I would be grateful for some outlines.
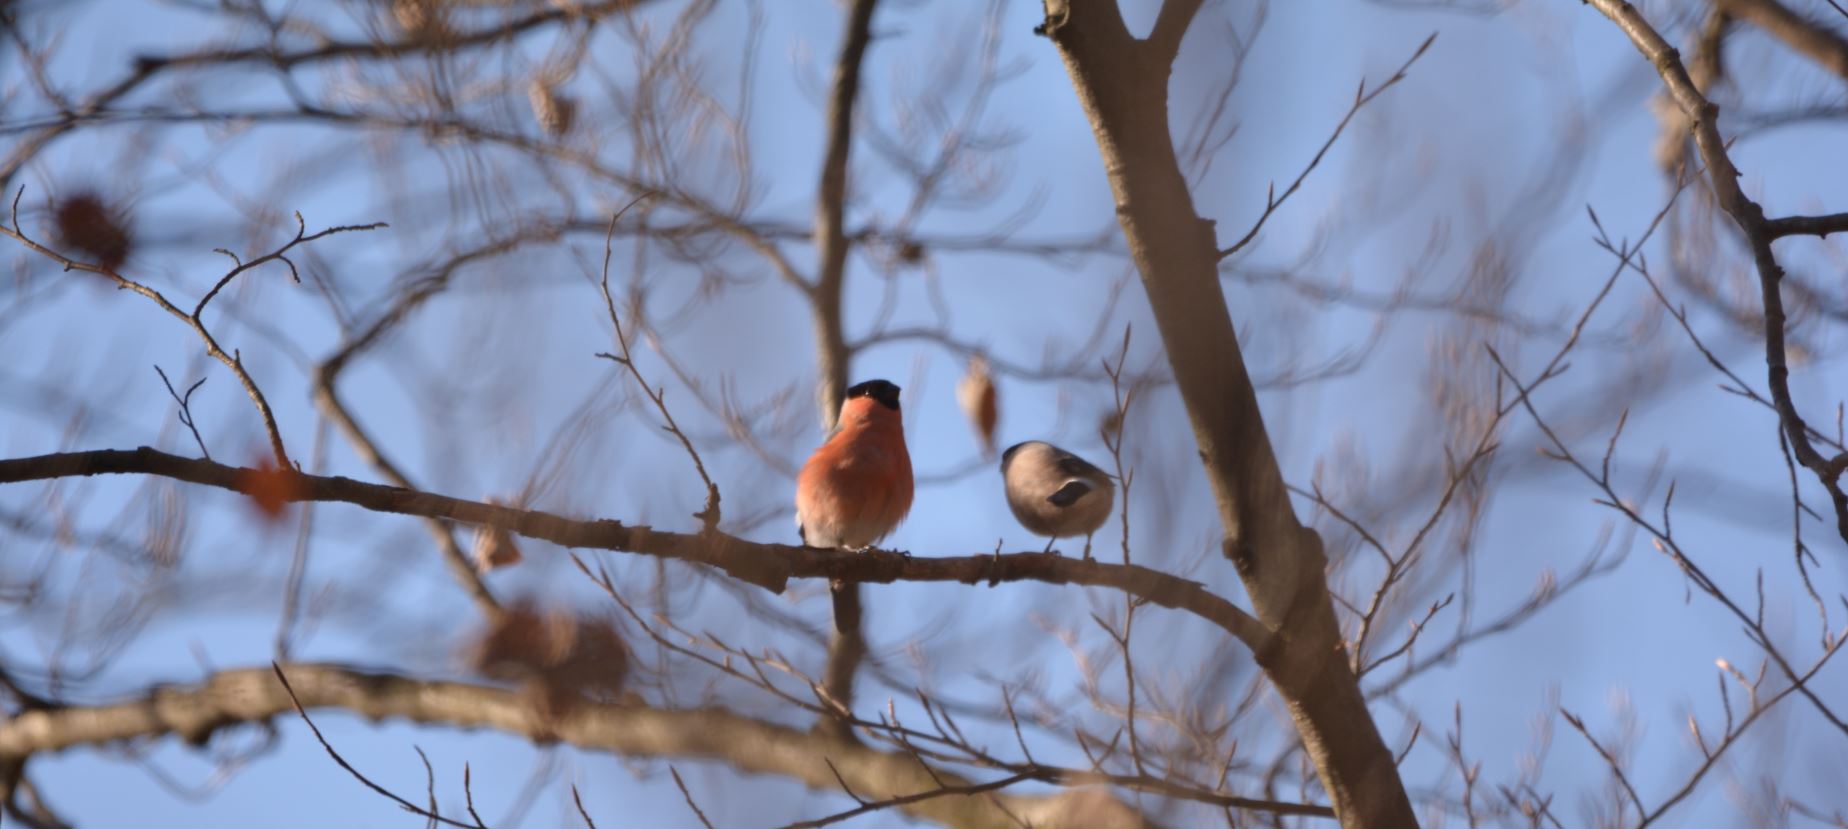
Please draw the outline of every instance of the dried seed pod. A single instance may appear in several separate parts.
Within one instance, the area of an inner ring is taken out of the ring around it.
[[[575,120],[577,105],[576,100],[558,93],[554,85],[543,79],[534,79],[528,87],[528,96],[535,119],[545,133],[555,138],[561,137],[569,132]]]
[[[997,391],[990,374],[986,358],[978,354],[970,359],[966,373],[957,386],[957,397],[959,405],[972,424],[982,445],[984,458],[992,458],[995,454],[995,434],[998,421],[998,408]]]
[[[449,26],[440,0],[393,0],[391,11],[396,22],[402,31],[416,38],[431,40],[441,39],[449,34]]]
[[[517,564],[523,560],[523,556],[511,533],[504,529],[488,525],[481,525],[477,527],[473,551],[473,558],[477,570],[484,573],[502,567]],[[491,504],[502,505],[502,501],[488,497],[487,502]]]
[[[124,211],[110,205],[97,191],[84,190],[55,202],[53,208],[54,234],[61,245],[84,255],[99,267],[113,271],[124,263],[132,247],[132,234]]]

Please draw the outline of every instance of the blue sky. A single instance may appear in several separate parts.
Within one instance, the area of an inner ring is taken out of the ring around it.
[[[1258,217],[1266,183],[1290,181],[1343,114],[1361,78],[1377,85],[1433,30],[1439,39],[1403,82],[1364,113],[1239,265],[1388,293],[1411,268],[1428,295],[1458,285],[1488,235],[1512,264],[1514,305],[1531,320],[1569,321],[1609,275],[1614,260],[1593,245],[1588,204],[1615,238],[1638,238],[1667,195],[1652,160],[1654,77],[1613,26],[1580,3],[1527,1],[1489,18],[1347,2],[1274,5],[1232,103],[1240,128],[1195,192],[1198,207],[1230,240]],[[146,137],[119,126],[61,141],[19,177],[28,208],[71,179],[131,190],[146,246],[129,268],[177,296],[197,297],[224,268],[210,248],[263,249],[301,212],[309,227],[386,220],[393,228],[316,242],[297,287],[275,268],[239,281],[214,324],[267,389],[292,452],[307,465],[316,430],[304,366],[336,348],[340,327],[312,283],[335,281],[365,321],[436,253],[540,213],[606,217],[627,195],[576,179],[552,192],[518,161],[495,160],[519,195],[484,214],[444,202],[469,174],[452,147],[341,130],[178,128]],[[702,493],[684,458],[596,352],[610,348],[607,318],[580,264],[600,256],[601,238],[578,234],[472,268],[341,380],[342,395],[419,484],[462,498],[506,495],[546,464],[546,442],[581,409],[591,426],[537,507],[687,530]],[[1440,738],[1462,704],[1465,753],[1494,781],[1515,775],[1542,719],[1556,732],[1542,775],[1569,817],[1604,784],[1597,756],[1551,712],[1550,694],[1604,736],[1636,709],[1635,784],[1654,803],[1691,767],[1685,716],[1717,717],[1714,659],[1755,667],[1759,657],[1737,626],[1645,542],[1615,528],[1622,567],[1416,680],[1397,696],[1427,729],[1404,768],[1414,790],[1454,784]],[[1536,395],[1542,412],[1584,412],[1574,449],[1596,454],[1637,390],[1616,469],[1632,488],[1658,457],[1678,483],[1675,529],[1704,567],[1742,596],[1763,568],[1768,618],[1798,656],[1814,653],[1814,615],[1790,565],[1788,478],[1769,413],[1715,388],[1719,379],[1672,330],[1636,345],[1623,336],[1653,314],[1642,281],[1624,277],[1564,376]],[[1415,516],[1436,498],[1405,472],[1440,456],[1441,421],[1423,384],[1444,344],[1493,342],[1529,377],[1560,340],[1454,329],[1454,314],[1404,311],[1374,340],[1374,314],[1228,278],[1226,292],[1255,376],[1353,351],[1366,359],[1351,375],[1260,394],[1286,479],[1305,484],[1317,468],[1378,504],[1404,496]],[[263,443],[247,400],[186,331],[138,297],[79,283],[51,285],[29,308],[0,316],[0,450],[9,456],[147,444],[193,452],[149,363],[188,383],[201,375],[200,425],[216,457],[247,461]],[[303,628],[296,656],[450,676],[473,617],[416,523],[333,505],[316,510],[306,592],[328,618]],[[98,701],[153,681],[186,683],[206,669],[267,663],[294,531],[262,527],[229,495],[186,489],[190,542],[167,610],[71,698]],[[1077,351],[1104,312],[1107,344],[1133,325],[1132,367],[1159,360],[1157,333],[1125,257],[1111,253],[1072,261],[933,251],[930,275],[899,274],[894,326],[934,322],[928,279],[949,299],[952,334],[1027,366]],[[868,591],[874,649],[892,668],[952,697],[993,700],[991,677],[1036,679],[1066,693],[1077,674],[1052,631],[1079,628],[1118,597],[1035,585],[872,587]],[[146,771],[108,751],[80,750],[34,761],[33,773],[55,806],[80,825],[397,826],[412,820],[347,777],[286,717],[277,748],[202,802],[173,797]],[[921,229],[938,235],[988,232],[1024,204],[1040,205],[1021,238],[1082,237],[1113,221],[1095,146],[1051,44],[1031,35],[1039,4],[1001,4],[1001,62],[1021,69],[995,96],[986,123],[1011,134],[993,204],[927,214]],[[461,764],[470,763],[484,816],[497,827],[535,767],[550,756],[602,824],[693,825],[663,765],[531,745],[499,735],[373,724],[327,711],[316,717],[331,741],[373,779],[413,796],[425,785],[413,745],[431,755],[445,806],[460,806]],[[1039,547],[1012,521],[952,399],[962,360],[927,343],[904,339],[867,350],[852,371],[905,384],[909,439],[920,475],[977,469],[920,490],[911,517],[889,544],[924,556]],[[841,24],[836,3],[769,3],[751,82],[752,217],[807,224],[822,137],[819,97]],[[1542,441],[1524,416],[1501,436],[1508,463],[1473,547],[1478,619],[1521,601],[1544,569],[1570,570],[1614,517],[1560,465],[1527,462]],[[806,402],[814,375],[809,323],[799,298],[745,250],[717,261],[742,281],[667,333],[665,349],[705,382],[753,402],[788,388]],[[1177,398],[1162,389],[1132,413],[1132,539],[1136,561],[1184,572],[1244,600],[1230,569],[1211,556],[1218,528]],[[880,11],[866,68],[868,117],[890,126],[946,62],[971,61],[983,4],[893,4]],[[111,83],[133,54],[197,45],[199,15],[172,5],[90,2],[29,21],[63,37],[53,74],[79,90]],[[1736,147],[1746,186],[1773,213],[1846,210],[1841,125],[1768,131]],[[45,560],[73,610],[20,612],[0,636],[10,662],[44,659],[65,625],[145,594],[90,564],[97,554],[0,534],[9,580]],[[1743,777],[1765,774],[1825,806],[1841,805],[1821,771],[1848,762],[1848,748],[1800,705],[1788,704],[1731,758]],[[1001,443],[1043,436],[1101,460],[1094,424],[1111,403],[1107,386],[1002,378]],[[693,432],[735,517],[787,507],[794,485],[728,438],[656,356],[640,362]],[[844,808],[851,800],[675,760],[717,826],[771,825]],[[1244,661],[1203,624],[1156,614],[1139,623],[1138,662],[1181,693],[1212,693],[1198,678],[1214,659]],[[1250,19],[1242,2],[1204,10],[1175,70],[1174,120],[1184,124],[1225,72],[1223,26]],[[726,6],[699,33],[696,50],[722,103],[733,103],[750,18],[742,4]],[[532,543],[530,564],[489,578],[501,593],[597,602],[558,548]],[[147,482],[115,479],[68,487],[79,526],[132,534],[146,523],[145,505],[116,514]],[[1757,71],[1768,44],[1750,32],[1736,38],[1754,108],[1840,89],[1805,71]],[[778,644],[723,591],[683,587],[671,595],[676,614],[747,644]],[[902,215],[909,184],[860,146],[851,226]],[[1828,327],[1810,319],[1799,331],[1822,350],[1792,376],[1806,411],[1831,412],[1842,395]],[[655,252],[642,272],[624,245],[612,281],[642,278],[657,314],[694,297],[694,271]],[[1762,388],[1761,348],[1685,298],[1717,354]],[[847,291],[849,337],[865,334],[879,314],[884,277],[856,256]],[[276,83],[256,72],[217,76],[196,92],[214,101],[277,102]],[[1807,239],[1779,243],[1793,272],[1831,286],[1843,259]],[[1843,544],[1809,521],[1821,593],[1841,593]],[[1456,549],[1437,545],[1421,571],[1436,599],[1463,578]],[[524,826],[570,825],[568,794],[558,782],[542,789]],[[177,778],[201,781],[211,766],[169,740],[150,756]],[[5,260],[28,288],[77,281],[16,249]],[[1669,823],[1695,826],[1728,804],[1716,779]],[[377,479],[336,434],[324,450],[326,473]],[[526,130],[523,83],[476,105]],[[769,601],[817,622],[828,612],[818,584]],[[655,564],[609,553],[596,558],[640,592]],[[709,193],[737,184],[708,154],[685,172]],[[796,462],[822,435],[804,408],[798,434],[773,447]],[[585,114],[605,152],[621,153],[621,131],[594,102]],[[8,512],[45,510],[36,487],[0,489]],[[793,541],[786,511],[744,532],[749,538]],[[629,58],[606,36],[598,53],[611,78],[628,77]],[[1848,692],[1847,669],[1832,665],[1814,684],[1825,699]],[[1396,706],[1375,710],[1389,743],[1410,734]],[[1361,599],[1376,575],[1362,562],[1343,579]],[[1377,531],[1402,545],[1417,524],[1403,515]],[[1155,3],[1129,2],[1132,25],[1145,27]],[[572,90],[592,99],[597,75],[584,69]],[[529,62],[553,44],[536,37],[519,52]],[[749,710],[752,697],[726,688],[721,699]],[[7,121],[44,110],[8,102]],[[787,254],[806,269],[810,249],[790,243]]]

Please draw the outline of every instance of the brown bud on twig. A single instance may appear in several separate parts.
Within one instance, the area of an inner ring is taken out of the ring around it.
[[[1117,440],[1123,426],[1122,413],[1116,410],[1112,410],[1105,413],[1100,421],[1099,428],[1100,436],[1107,444]]]
[[[974,428],[982,445],[984,457],[991,458],[995,455],[995,434],[998,421],[998,407],[997,392],[985,358],[979,354],[970,358],[967,372],[957,386],[958,403]]]

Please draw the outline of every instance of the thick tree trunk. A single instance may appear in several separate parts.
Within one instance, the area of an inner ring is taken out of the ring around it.
[[[1289,707],[1306,749],[1344,827],[1416,826],[1416,821],[1393,758],[1370,717],[1347,654],[1324,579],[1325,558],[1319,536],[1297,522],[1243,360],[1217,272],[1218,248],[1213,224],[1197,215],[1168,130],[1167,92],[1172,59],[1199,0],[1168,0],[1148,40],[1131,36],[1113,0],[1047,0],[1044,32],[1058,47],[1095,134],[1129,248],[1138,267],[1212,485],[1226,535],[1224,548],[1247,587],[1257,616],[1276,636],[1256,657]]]
[[[827,116],[828,139],[818,188],[814,228],[819,267],[811,293],[818,359],[818,400],[822,424],[829,430],[835,428],[848,384],[850,354],[845,342],[842,305],[849,246],[844,230],[854,112],[859,90],[861,69],[871,37],[871,22],[878,0],[855,0],[846,21],[840,53],[834,69]],[[863,617],[863,591],[858,583],[835,581],[830,584],[835,632],[830,643],[822,686],[841,707],[852,709],[855,676],[867,653]],[[835,721],[827,720],[821,726],[833,729]]]

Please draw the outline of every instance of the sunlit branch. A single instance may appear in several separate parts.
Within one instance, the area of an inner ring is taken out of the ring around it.
[[[1197,583],[1144,567],[1087,562],[1035,553],[949,557],[910,556],[877,550],[861,554],[745,541],[721,533],[685,534],[603,520],[576,520],[545,512],[463,500],[409,489],[289,472],[287,497],[292,500],[350,503],[370,510],[488,525],[564,546],[634,553],[712,566],[747,582],[780,593],[790,578],[830,578],[864,583],[1030,581],[1112,587],[1140,596],[1155,604],[1190,612],[1229,632],[1261,654],[1271,635],[1253,617]],[[251,494],[250,470],[143,448],[132,450],[104,450],[0,460],[0,483],[102,474],[142,473]]]

